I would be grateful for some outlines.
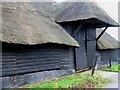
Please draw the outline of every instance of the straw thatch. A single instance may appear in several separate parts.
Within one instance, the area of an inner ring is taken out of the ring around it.
[[[52,4],[48,3],[41,3],[41,2],[37,4],[33,3],[25,3],[19,2],[15,3],[10,3],[4,2],[6,3],[2,3],[2,30],[0,30],[0,34],[2,35],[2,38],[0,38],[0,41],[11,43],[24,44],[34,45],[35,44],[52,43],[63,44],[73,46],[79,46],[77,42],[71,36],[67,34],[64,29],[54,22],[53,18],[54,18],[51,13],[53,13]]]
[[[59,11],[56,18],[56,22],[60,23],[62,22],[77,21],[83,20],[87,23],[90,23],[97,27],[107,27],[105,26],[114,27],[119,26],[118,23],[115,22],[109,15],[94,2],[87,1],[89,2],[66,2],[61,5],[61,3],[58,7],[57,11]]]
[[[118,45],[118,41],[112,37],[112,36],[105,32],[100,38],[97,42],[97,49],[101,50],[104,49],[115,49],[119,48]],[[96,32],[96,36],[97,38],[102,31],[101,29],[97,29]]]

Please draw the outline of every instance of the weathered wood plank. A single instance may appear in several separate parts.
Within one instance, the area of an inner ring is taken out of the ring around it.
[[[74,36],[75,40],[80,41],[85,41],[85,30],[82,29],[78,32],[80,33],[78,33]]]
[[[96,59],[96,41],[87,41],[87,66],[89,67],[93,66],[93,64]]]
[[[87,27],[86,30],[87,34],[86,32],[87,36],[87,41],[96,41],[96,29],[93,27]]]
[[[15,60],[17,59],[11,59],[7,58],[9,59],[2,59],[2,63],[13,62],[17,61]]]
[[[52,58],[50,55],[46,56],[43,56],[40,55],[36,56],[27,56],[23,57],[21,56],[17,56],[17,60],[19,61],[25,59],[23,60],[29,61],[33,60],[34,62],[35,59],[40,60],[42,61],[46,59],[48,60],[51,59],[49,60],[53,59],[51,60],[56,59],[60,58],[59,57],[59,55],[55,56],[57,55],[53,55]]]
[[[52,69],[53,70],[60,68],[58,65],[54,66],[56,65],[51,65],[48,67],[46,66],[42,67],[44,66],[40,67],[40,66],[36,68],[37,67],[32,68],[34,67],[28,67],[22,68],[24,67],[18,68],[18,72],[21,73],[32,72],[44,70],[46,71]],[[47,69],[48,70],[46,70],[46,69]]]
[[[7,67],[2,67],[2,71],[5,72],[10,72],[17,71],[17,68],[15,67],[5,68]]]
[[[11,62],[9,61],[5,63],[3,61],[1,64],[2,66],[9,65],[15,65],[17,63],[15,62]]]
[[[24,67],[29,66],[38,65],[43,66],[49,64],[49,65],[54,64],[60,63],[58,62],[60,61],[56,61],[54,62],[31,62],[27,63],[17,64],[18,67]]]
[[[17,75],[18,73],[18,71],[14,71],[10,72],[6,71],[8,72],[2,72],[2,76],[6,76],[13,75]]]
[[[16,64],[10,64],[6,65],[2,65],[2,69],[7,68],[16,68]]]
[[[87,59],[85,47],[85,41],[81,42],[78,42],[82,45],[80,46],[82,47],[76,48],[76,68],[77,70],[82,69],[88,68],[87,67]]]
[[[25,70],[19,70],[18,74],[19,73],[23,73],[34,72],[42,71],[46,71],[46,69],[44,68],[31,68],[33,69]],[[57,66],[53,66],[55,67],[50,66],[52,67],[48,67],[47,70],[47,71],[57,69],[61,69]]]

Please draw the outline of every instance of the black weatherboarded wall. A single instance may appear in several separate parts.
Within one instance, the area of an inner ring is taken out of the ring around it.
[[[74,66],[72,48],[68,46],[52,44],[39,45],[33,46],[29,46],[9,44],[3,43],[2,60],[2,76],[12,75],[19,74],[23,74],[33,72],[53,70],[60,69],[70,69],[74,68]]]
[[[30,84],[53,78],[62,76],[63,75],[70,74],[74,72],[74,56],[72,50],[73,52],[73,47],[68,46],[64,45],[52,44],[34,45],[20,45],[4,43],[2,45],[2,62],[1,61],[0,63],[2,63],[2,77],[1,75],[0,79],[2,79],[2,87],[5,88],[14,87],[18,87],[23,85]]]
[[[99,58],[97,64],[98,64],[98,68],[99,66],[100,68],[106,65],[109,65],[109,61],[110,61],[116,64],[117,62],[118,64],[120,59],[119,56],[119,49],[107,49],[105,50],[97,50],[97,55]],[[99,59],[100,59],[100,60],[99,61]]]
[[[80,47],[75,49],[75,52],[73,51],[75,53],[76,57],[76,69],[84,69],[92,67],[94,62],[96,58],[96,29],[93,25],[85,23],[82,23],[78,21],[74,22],[69,22],[65,23],[64,21],[64,23],[60,23],[61,26],[64,27],[67,32],[80,44]],[[78,27],[81,25],[81,28]]]

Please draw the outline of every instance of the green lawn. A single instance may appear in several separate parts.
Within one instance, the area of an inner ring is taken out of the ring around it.
[[[105,68],[104,66],[102,70],[105,71],[109,71],[116,72],[120,72],[120,64],[115,64],[117,65],[112,65],[112,67],[111,68],[107,66]]]
[[[99,75],[97,74],[93,76],[92,76],[88,74],[84,74],[76,73],[78,74],[74,74],[72,75],[66,76],[59,78],[46,81],[42,82],[43,83],[38,83],[26,86],[21,87],[24,88],[28,88],[33,90],[35,88],[96,88],[101,87],[106,84],[110,82],[110,80],[107,80],[103,78]]]

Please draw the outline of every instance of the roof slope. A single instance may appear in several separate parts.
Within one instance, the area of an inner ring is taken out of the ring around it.
[[[112,36],[105,32],[100,38],[97,42],[97,49],[115,49],[119,48],[118,45],[118,41],[112,37]],[[97,29],[96,32],[96,37],[98,37],[98,35],[103,31],[101,29]]]
[[[61,3],[58,7],[57,11],[59,11],[56,17],[56,22],[60,23],[63,22],[75,21],[82,20],[86,21],[86,22],[94,24],[97,27],[105,27],[107,26],[112,27],[119,26],[118,23],[115,22],[107,13],[94,2],[90,2],[89,0],[85,2],[66,2],[61,5]]]
[[[2,38],[0,38],[0,41],[11,43],[22,44],[26,44],[33,45],[37,44],[52,43],[63,44],[73,46],[79,46],[77,42],[71,36],[65,32],[65,30],[53,21],[52,14],[49,14],[53,11],[50,5],[53,5],[49,3],[42,3],[40,2],[39,4],[31,3],[25,3],[19,2],[15,3],[10,3],[4,2],[6,3],[2,3],[2,30],[0,30],[0,34],[2,35]]]

